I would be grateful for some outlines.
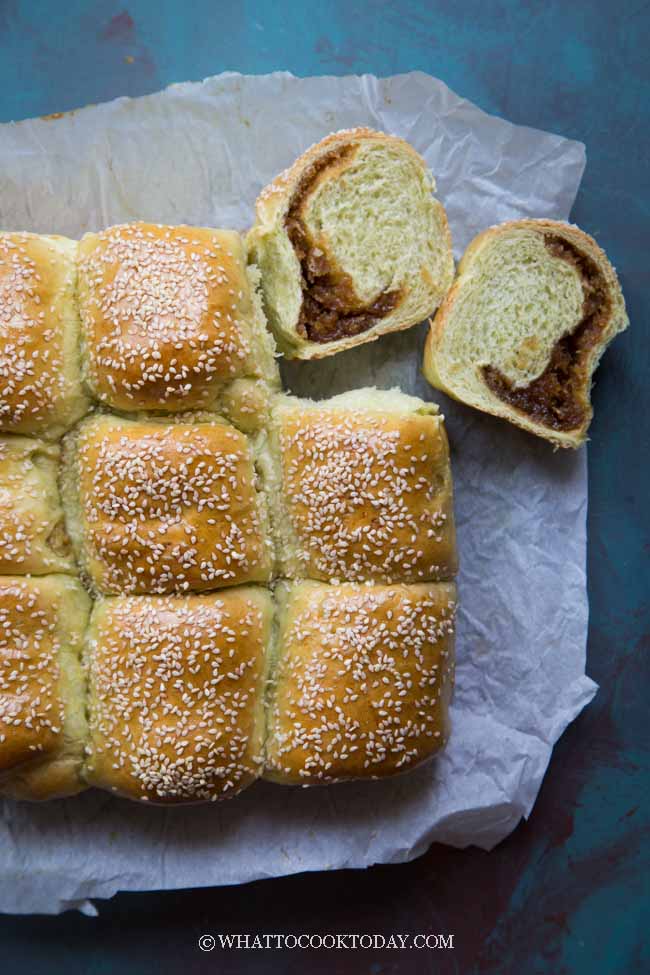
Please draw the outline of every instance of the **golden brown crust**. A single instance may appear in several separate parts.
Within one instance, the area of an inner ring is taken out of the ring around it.
[[[81,426],[76,444],[83,563],[97,590],[108,593],[159,593],[207,590],[249,582],[268,581],[271,569],[271,545],[267,535],[263,496],[258,491],[252,448],[244,435],[226,422],[196,422],[130,421],[104,416],[91,419]]]
[[[79,585],[69,577],[52,575],[40,578],[0,577],[0,791],[19,797],[42,799],[73,794],[82,788],[79,777],[82,755],[84,723],[78,660],[90,601]]]
[[[131,798],[158,803],[182,803],[229,798],[251,783],[260,773],[263,757],[263,695],[272,613],[270,594],[260,588],[244,587],[210,595],[179,597],[121,597],[101,600],[95,605],[87,649],[90,743],[85,771],[88,783]]]
[[[174,227],[142,223],[115,226],[98,234],[86,235],[79,244],[79,295],[89,382],[97,398],[120,410],[184,410],[211,406],[221,386],[238,377],[261,375],[261,364],[255,361],[252,333],[254,312],[240,238],[235,232],[182,226]]]
[[[57,655],[56,608],[31,580],[5,577],[0,579],[0,631],[2,635],[0,645],[2,706],[0,712],[0,768],[4,772],[44,756],[55,750],[62,734],[64,715],[63,703],[55,692],[59,675]]]
[[[75,280],[74,257],[77,243],[60,237],[20,233],[0,233],[0,430],[4,432],[30,434],[54,438],[60,435],[84,413],[87,405],[83,396],[77,346],[78,320],[75,299]]]
[[[390,414],[371,410],[301,409],[299,401],[295,407],[283,406],[275,410],[282,470],[281,496],[296,550],[281,553],[283,571],[290,577],[346,581],[420,582],[453,577],[457,568],[449,448],[442,417],[425,413]]]
[[[79,746],[73,754],[63,755],[59,758],[50,756],[41,761],[24,766],[9,777],[0,781],[0,793],[12,799],[34,802],[40,802],[60,798],[68,798],[87,790],[87,786],[80,776],[83,753],[83,742],[79,741]]]
[[[284,617],[278,639],[278,661],[270,696],[265,777],[286,783],[321,784],[351,778],[375,778],[411,769],[444,746],[449,735],[448,708],[454,673],[453,639],[456,592],[454,583],[383,586],[326,585],[308,582],[287,587]]]
[[[57,484],[59,450],[57,446],[29,438],[0,436],[0,574],[42,574],[50,572],[75,572],[75,566],[68,537],[65,528]]]
[[[458,266],[456,280],[431,322],[424,350],[423,372],[429,382],[452,397],[463,401],[445,381],[443,364],[439,360],[439,352],[447,325],[465,278],[478,254],[504,233],[519,229],[550,234],[566,240],[593,262],[603,280],[607,295],[608,314],[603,324],[599,340],[593,343],[584,360],[584,385],[579,394],[584,419],[575,429],[564,431],[553,429],[493,397],[471,405],[489,414],[506,419],[520,428],[546,439],[557,447],[576,448],[585,442],[593,413],[590,401],[591,378],[606,347],[616,333],[624,329],[628,323],[623,296],[616,273],[605,253],[593,238],[575,226],[559,221],[543,219],[530,219],[507,222],[487,229],[474,238],[466,250]]]

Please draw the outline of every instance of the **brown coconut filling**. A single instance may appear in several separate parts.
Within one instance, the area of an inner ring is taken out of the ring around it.
[[[352,279],[311,235],[302,217],[302,205],[314,188],[321,174],[327,169],[355,155],[359,146],[350,144],[333,149],[319,158],[305,170],[292,197],[285,220],[286,231],[301,266],[302,276],[302,301],[297,328],[298,334],[312,341],[323,343],[363,333],[395,309],[401,298],[401,290],[385,291],[369,304],[360,303]]]
[[[546,426],[556,430],[567,431],[580,426],[585,420],[587,405],[584,398],[584,389],[590,352],[598,343],[611,311],[611,304],[605,277],[595,262],[570,242],[555,234],[544,234],[544,242],[547,249],[554,257],[564,260],[576,268],[581,278],[583,293],[582,317],[573,330],[560,338],[554,346],[547,366],[540,376],[524,387],[517,387],[495,367],[490,365],[482,367],[482,374],[487,385],[500,399]]]

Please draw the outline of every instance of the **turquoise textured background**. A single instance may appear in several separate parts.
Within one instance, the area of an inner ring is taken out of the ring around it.
[[[484,975],[623,975],[650,972],[650,841],[648,736],[649,562],[648,475],[650,471],[648,276],[649,232],[650,18],[644,2],[521,2],[474,0],[435,2],[220,3],[213,0],[76,0],[41,2],[0,1],[0,121],[52,113],[123,95],[138,95],[229,69],[256,74],[284,68],[300,75],[363,73],[385,75],[417,69],[433,74],[489,112],[586,142],[588,165],[572,218],[599,240],[619,269],[633,327],[614,343],[598,373],[589,454],[589,582],[591,605],[588,671],[602,686],[597,698],[560,741],[531,819],[492,854],[434,848],[414,864],[268,881],[240,888],[120,896],[100,907],[100,918],[0,918],[0,971],[70,975],[265,972],[474,973]],[[454,951],[198,951],[198,935],[219,932],[453,932]]]

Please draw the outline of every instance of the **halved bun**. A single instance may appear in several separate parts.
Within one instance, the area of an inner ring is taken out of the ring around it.
[[[621,289],[614,269],[594,239],[574,226],[551,220],[519,220],[492,227],[474,239],[461,260],[455,282],[433,320],[425,348],[423,372],[430,383],[460,401],[511,422],[562,447],[577,447],[584,442],[592,415],[590,392],[593,373],[610,339],[629,325]]]
[[[450,235],[444,207],[433,197],[434,181],[421,156],[402,139],[360,128],[332,134],[311,148],[259,195],[256,206],[256,222],[247,239],[249,260],[260,268],[265,310],[281,351],[289,358],[319,358],[377,338],[380,334],[410,327],[433,313],[453,280],[453,261]]]

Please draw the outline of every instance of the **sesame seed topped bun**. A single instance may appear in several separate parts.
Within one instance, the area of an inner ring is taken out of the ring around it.
[[[18,798],[39,800],[75,794],[85,787],[80,775],[86,729],[84,685],[80,660],[81,646],[90,608],[90,600],[78,581],[63,575],[38,577],[0,576],[0,792]]]
[[[410,769],[442,748],[449,736],[448,705],[453,684],[455,583],[382,586],[349,584],[333,586],[311,582],[280,585],[278,595],[282,609],[278,646],[278,661],[272,685],[268,725],[266,778],[287,783],[320,784],[352,778],[375,778]]]
[[[284,574],[291,578],[350,581],[417,582],[448,578],[456,574],[456,554],[448,444],[443,419],[435,406],[393,390],[363,389],[319,403],[287,396],[275,396],[272,417],[273,443],[281,473],[276,495],[276,526],[282,540],[279,553]]]
[[[0,574],[43,574],[51,572],[77,572],[64,523],[63,511],[57,485],[59,458],[60,453],[58,445],[31,438],[15,436],[0,436]]]
[[[272,557],[263,493],[258,490],[253,447],[244,434],[223,420],[170,422],[159,420],[128,420],[106,415],[98,415],[83,422],[66,443],[66,466],[64,496],[69,531],[85,573],[96,590],[108,593],[153,593],[201,591],[249,582],[260,582],[270,579]]]
[[[62,237],[0,232],[0,432],[33,434],[50,439],[58,438],[87,411],[88,403],[82,386],[78,347],[79,319],[75,296],[76,274],[75,268],[76,242]]]
[[[85,354],[86,379],[96,398],[122,411],[155,410],[177,411],[212,408],[225,385],[240,377],[261,377],[277,381],[271,338],[267,331],[247,273],[241,238],[236,232],[179,226],[172,227],[142,222],[113,226],[97,234],[86,234],[79,244],[79,295]]]
[[[240,587],[215,594],[171,597],[121,597],[100,599],[95,606],[88,636],[86,656],[89,680],[89,742],[85,772],[88,783],[131,798],[158,803],[196,802],[230,797],[252,782],[262,772],[264,724],[263,698],[272,615],[271,595],[260,587]]]

